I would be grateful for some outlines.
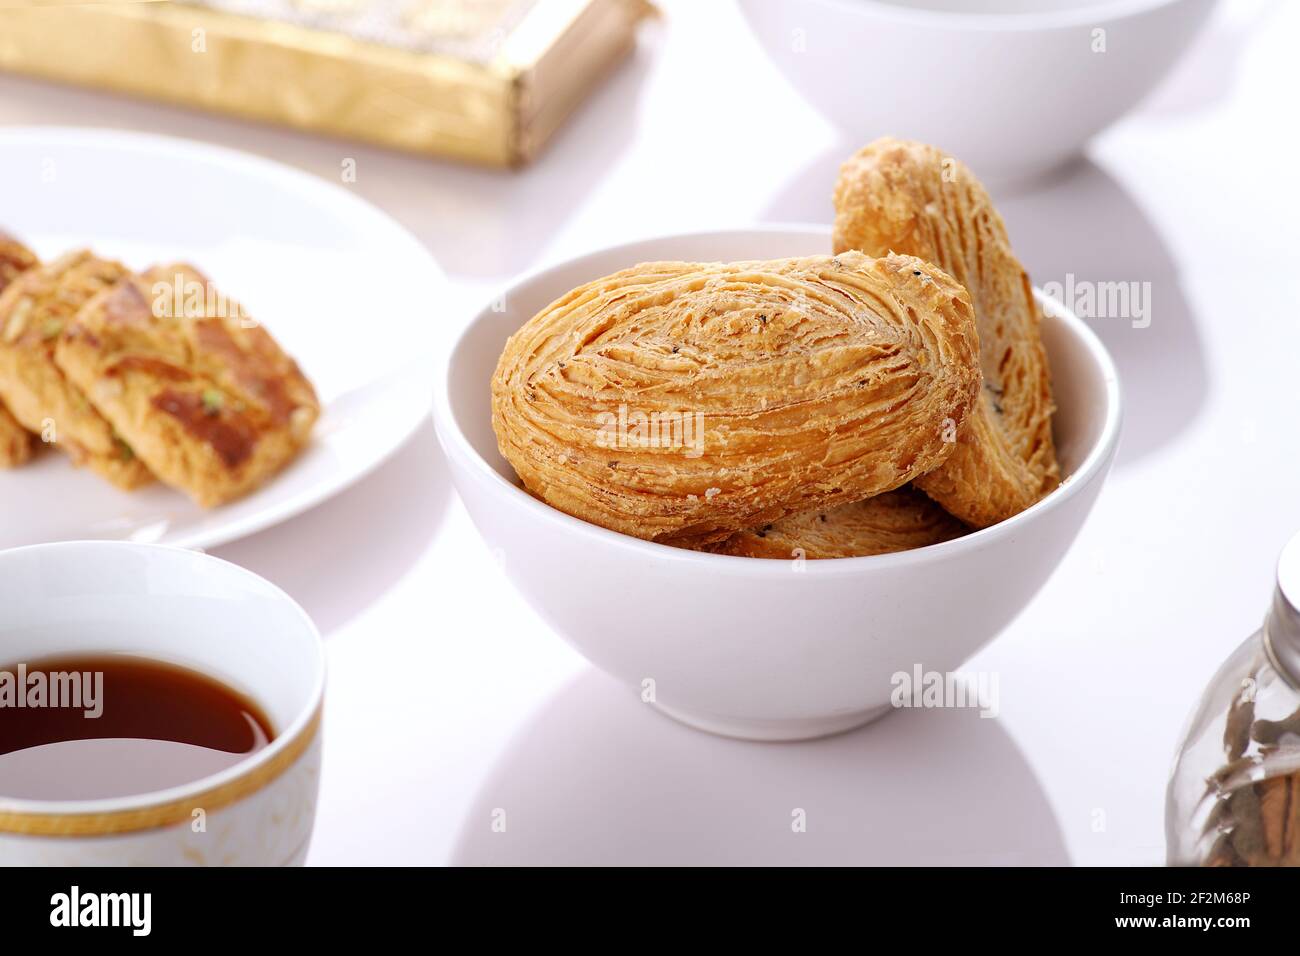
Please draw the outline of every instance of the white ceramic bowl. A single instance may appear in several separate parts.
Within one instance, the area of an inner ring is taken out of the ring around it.
[[[259,703],[277,735],[269,745],[219,773],[170,789],[111,799],[58,801],[0,798],[0,865],[281,865],[302,863],[308,848],[317,799],[321,750],[320,716],[324,683],[324,651],[317,630],[303,610],[286,594],[249,571],[202,553],[161,546],[108,542],[68,542],[0,551],[0,668],[64,656],[128,654],[186,666],[224,682]],[[15,711],[0,711],[0,719],[22,719]]]
[[[864,144],[884,134],[927,141],[958,157],[988,182],[1004,182],[1044,172],[1077,154],[1087,141],[1139,102],[1185,50],[1213,7],[1214,0],[738,0],[754,34],[794,88],[856,143]]]
[[[952,671],[1014,618],[1052,572],[1088,514],[1115,454],[1120,416],[1116,369],[1096,336],[1077,318],[1061,309],[1043,323],[1058,405],[1054,431],[1066,481],[1037,505],[1004,523],[937,546],[885,556],[798,562],[734,557],[690,552],[625,536],[563,514],[527,494],[498,450],[490,420],[490,379],[507,337],[536,312],[575,286],[643,261],[761,259],[814,254],[831,248],[830,234],[823,228],[776,227],[666,237],[631,243],[579,257],[522,279],[506,292],[504,312],[488,307],[473,320],[449,354],[435,398],[435,417],[456,486],[484,539],[501,555],[508,575],[541,616],[593,663],[638,689],[652,686],[657,706],[686,723],[714,732],[753,739],[800,739],[837,732],[862,724],[888,709],[893,675],[921,663],[927,670]]]

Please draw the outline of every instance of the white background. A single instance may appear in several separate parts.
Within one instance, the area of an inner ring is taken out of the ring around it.
[[[1116,468],[1075,548],[1023,616],[966,668],[999,674],[1001,716],[985,721],[969,712],[901,712],[855,734],[809,744],[761,745],[715,739],[664,720],[571,652],[514,594],[456,500],[431,425],[369,479],[306,516],[216,552],[273,579],[306,606],[326,636],[330,665],[323,783],[312,864],[536,862],[1158,863],[1163,860],[1163,788],[1182,721],[1217,664],[1263,617],[1278,550],[1300,523],[1297,443],[1300,433],[1300,146],[1296,120],[1300,4],[1244,0],[1224,4],[1192,50],[1145,106],[1093,144],[1088,159],[1037,190],[997,196],[1016,247],[1037,283],[1076,278],[1152,283],[1152,326],[1096,320],[1124,378],[1127,424]],[[0,76],[0,123],[96,125],[161,132],[247,149],[337,181],[343,159],[357,159],[357,191],[403,222],[430,247],[456,286],[426,305],[427,320],[450,332],[515,273],[598,246],[654,233],[778,220],[828,221],[835,168],[853,149],[773,73],[728,2],[663,2],[668,17],[644,29],[638,54],[592,97],[534,166],[518,174],[471,168],[23,79]],[[790,832],[794,808],[807,811],[808,833]],[[495,809],[506,811],[506,833],[490,832]]]

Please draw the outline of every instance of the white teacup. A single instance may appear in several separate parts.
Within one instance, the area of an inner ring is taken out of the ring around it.
[[[125,654],[184,666],[218,680],[256,703],[272,724],[272,743],[223,771],[181,786],[124,797],[70,801],[13,800],[0,792],[0,863],[12,865],[297,865],[305,859],[313,824],[319,784],[324,653],[318,632],[306,613],[282,591],[250,572],[199,552],[116,542],[68,542],[0,551],[0,668],[54,657]],[[0,719],[18,719],[18,712],[0,713]]]

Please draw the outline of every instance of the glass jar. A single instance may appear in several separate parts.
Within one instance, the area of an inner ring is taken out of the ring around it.
[[[1279,562],[1277,586],[1263,627],[1237,648],[1213,678],[1193,714],[1174,764],[1168,789],[1166,813],[1167,858],[1170,865],[1221,866],[1300,866],[1300,538],[1299,534],[1288,543]]]

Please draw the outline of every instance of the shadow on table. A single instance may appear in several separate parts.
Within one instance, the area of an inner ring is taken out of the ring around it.
[[[527,269],[622,153],[632,145],[639,93],[653,60],[653,50],[643,44],[626,62],[617,67],[565,123],[534,163],[518,171],[487,168],[368,145],[104,92],[99,93],[20,77],[0,76],[0,101],[19,104],[20,112],[32,124],[46,123],[51,115],[64,124],[143,130],[246,150],[311,172],[339,185],[343,160],[355,159],[356,181],[347,187],[385,210],[423,241],[449,275],[467,277],[512,275]]]
[[[1208,371],[1197,317],[1182,288],[1180,269],[1154,223],[1128,193],[1105,170],[1089,160],[1080,160],[1039,190],[998,198],[998,204],[1016,248],[1037,286],[1054,283],[1064,289],[1076,289],[1072,304],[1103,341],[1119,369],[1125,418],[1116,467],[1141,458],[1171,441],[1197,417],[1207,395]],[[1149,308],[1145,316],[1132,309],[1118,316],[1110,307],[1098,307],[1087,315],[1087,295],[1100,302],[1117,283],[1129,290],[1132,302],[1145,301]]]
[[[1124,424],[1117,467],[1153,452],[1177,436],[1197,416],[1206,395],[1208,374],[1197,318],[1182,289],[1179,267],[1155,225],[1122,186],[1093,161],[1082,159],[1036,184],[994,196],[1016,250],[1037,286],[1053,283],[1074,292],[1072,304],[1104,342],[1118,366],[1124,394]],[[822,156],[787,184],[760,217],[770,221],[832,222],[831,195],[841,161],[855,150],[846,145]],[[1112,309],[1119,293],[1128,297],[1128,309]],[[1097,305],[1089,311],[1086,295]]]
[[[1066,865],[1069,861],[1060,828],[1030,767],[996,719],[981,719],[974,710],[897,713],[854,733],[807,743],[765,744],[716,738],[668,720],[603,673],[590,669],[552,699],[507,748],[462,826],[452,862],[460,865],[1001,864]],[[795,813],[805,813],[806,832],[794,833]],[[504,811],[505,832],[493,832],[500,811]]]
[[[451,493],[447,465],[429,419],[397,453],[368,477],[313,510],[258,534],[213,550],[213,554],[254,571],[281,587],[304,607],[326,637],[380,597],[417,562],[435,536],[444,517]]]
[[[1189,115],[1205,112],[1229,102],[1241,71],[1240,66],[1246,49],[1255,37],[1269,30],[1271,22],[1286,6],[1285,0],[1264,0],[1255,4],[1221,5],[1191,46],[1141,107],[1143,115],[1164,117]]]

